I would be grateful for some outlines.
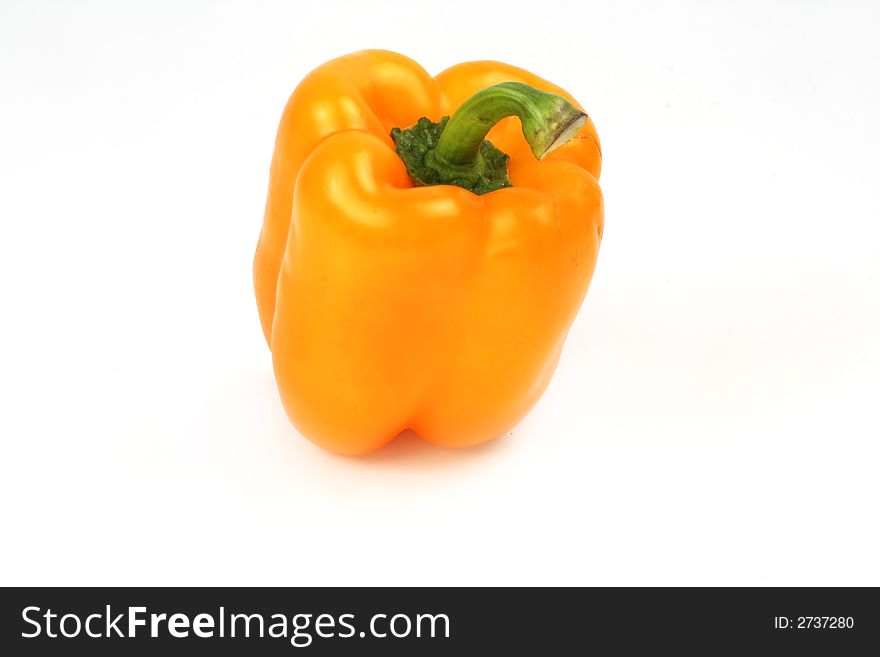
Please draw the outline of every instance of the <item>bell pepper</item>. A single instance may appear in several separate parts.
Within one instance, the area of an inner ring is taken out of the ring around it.
[[[255,293],[263,330],[271,351],[277,386],[288,417],[303,435],[324,448],[343,454],[363,454],[381,447],[408,428],[429,442],[452,447],[472,446],[504,434],[532,408],[548,385],[593,273],[603,229],[603,199],[598,183],[602,155],[594,124],[568,93],[531,73],[506,64],[484,61],[458,64],[433,78],[413,60],[392,52],[371,50],[340,57],[315,69],[297,86],[283,112],[271,165],[268,200],[254,263]]]

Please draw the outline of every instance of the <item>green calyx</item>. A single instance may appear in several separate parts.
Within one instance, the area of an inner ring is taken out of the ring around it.
[[[524,135],[535,157],[541,159],[553,150],[572,139],[586,121],[587,116],[560,96],[543,92],[522,83],[506,82],[482,90],[467,100],[452,117],[444,117],[437,123],[423,117],[414,126],[405,129],[395,128],[391,131],[397,153],[405,163],[408,172],[416,186],[445,184],[458,186],[479,195],[512,186],[507,171],[508,156],[485,139],[488,132],[501,119],[514,115],[520,118]]]
[[[408,173],[416,186],[440,185],[445,184],[458,186],[480,195],[512,185],[508,176],[507,163],[510,157],[495,147],[487,139],[481,142],[478,154],[473,162],[458,166],[437,160],[436,149],[441,136],[449,120],[448,116],[435,123],[423,117],[413,126],[403,130],[395,127],[390,134],[396,145],[396,151],[406,165]]]

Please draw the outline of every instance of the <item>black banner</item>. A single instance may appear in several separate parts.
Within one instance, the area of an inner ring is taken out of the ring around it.
[[[594,654],[715,654],[739,649],[744,654],[819,654],[836,655],[875,654],[880,644],[880,601],[876,589],[802,588],[547,589],[371,588],[8,588],[2,590],[0,655],[60,655],[75,652],[92,655],[295,654],[330,655],[443,655],[506,651],[517,655]]]

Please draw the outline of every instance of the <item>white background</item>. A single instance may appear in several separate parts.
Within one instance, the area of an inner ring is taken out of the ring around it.
[[[880,333],[880,6],[870,2],[589,3],[585,2],[359,2],[4,2],[0,6],[0,401],[1,584],[14,584],[470,584],[879,585]],[[434,73],[462,60],[497,59],[525,67],[573,92],[594,119],[603,143],[606,229],[596,274],[552,384],[539,404],[510,435],[470,451],[445,451],[409,437],[368,458],[342,458],[322,451],[295,433],[282,410],[253,300],[250,265],[261,222],[275,129],[286,98],[306,72],[330,58],[368,46],[402,51]]]

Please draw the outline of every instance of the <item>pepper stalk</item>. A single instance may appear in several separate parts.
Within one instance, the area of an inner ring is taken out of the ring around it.
[[[406,165],[408,173],[417,186],[444,184],[458,185],[478,195],[512,186],[507,171],[508,156],[484,138],[497,122],[509,116],[519,116],[523,134],[535,157],[539,160],[574,137],[587,120],[587,115],[560,96],[548,93],[519,82],[504,82],[479,91],[464,102],[452,116],[433,122],[423,116],[415,126],[402,130],[395,127],[391,133],[398,154]]]

